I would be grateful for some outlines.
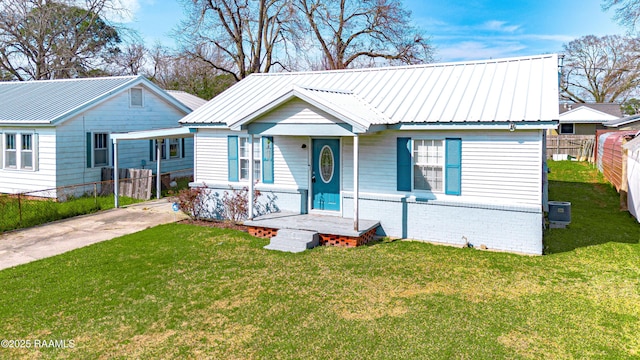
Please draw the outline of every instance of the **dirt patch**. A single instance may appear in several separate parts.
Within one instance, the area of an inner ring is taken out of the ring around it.
[[[245,232],[248,232],[247,226],[241,224],[237,224],[230,221],[222,221],[210,220],[212,221],[204,220],[199,220],[185,219],[187,220],[182,220],[177,223],[196,225],[198,226],[209,227],[213,227],[220,228],[237,230]]]

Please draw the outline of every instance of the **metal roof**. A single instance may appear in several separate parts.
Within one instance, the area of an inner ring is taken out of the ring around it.
[[[616,128],[638,121],[640,121],[640,114],[636,114],[615,120],[609,121],[603,124],[607,127],[611,127]]]
[[[204,125],[209,124],[235,124],[249,122],[265,112],[282,104],[281,98],[297,89],[297,96],[306,93],[311,100],[331,106],[338,112],[365,126],[373,124],[432,123],[499,122],[508,121],[558,121],[558,81],[557,54],[480,61],[350,70],[284,73],[252,74],[219,95],[180,121],[184,124]]]
[[[559,110],[560,114],[583,107],[593,109],[619,118],[623,116],[621,109],[620,104],[614,103],[564,103],[559,105]]]
[[[164,90],[173,97],[192,110],[194,110],[207,103],[207,100],[203,99],[199,97],[183,91],[173,90]]]
[[[600,124],[605,123],[609,121],[618,119],[619,117],[604,112],[587,106],[581,106],[565,112],[561,112],[559,116],[559,123],[593,123]]]
[[[85,110],[120,92],[141,84],[174,105],[185,113],[189,113],[190,109],[142,76],[123,76],[121,77],[110,77],[52,80],[43,80],[19,82],[0,82],[0,124],[16,124],[20,125],[37,124],[54,124],[67,119],[81,111]]]

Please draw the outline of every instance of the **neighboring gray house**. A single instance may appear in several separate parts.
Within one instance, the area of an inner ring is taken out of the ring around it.
[[[604,123],[621,118],[623,115],[621,111],[620,104],[612,103],[572,103],[560,104],[559,111],[559,128],[550,132],[551,135],[591,135],[595,136],[597,130],[605,129]]]
[[[195,129],[195,147],[194,186],[207,186],[213,194],[244,186],[252,187],[251,178],[269,203],[266,210],[324,214],[380,221],[379,235],[458,245],[467,243],[492,249],[531,254],[542,254],[543,207],[547,191],[543,181],[546,130],[558,127],[558,71],[556,54],[527,57],[467,62],[350,70],[263,74],[252,74],[181,120],[182,125]]]
[[[109,134],[124,132],[176,127],[179,119],[191,112],[192,108],[184,104],[142,76],[127,76],[80,79],[16,82],[0,82],[0,146],[2,150],[0,157],[0,193],[14,193],[31,192],[31,195],[57,197],[57,191],[34,193],[38,191],[90,182],[101,181],[101,168],[113,166],[112,147]],[[163,172],[193,168],[193,139],[166,139],[163,145]],[[124,143],[120,159],[121,167],[139,168],[143,167],[154,169],[156,144],[147,140]]]

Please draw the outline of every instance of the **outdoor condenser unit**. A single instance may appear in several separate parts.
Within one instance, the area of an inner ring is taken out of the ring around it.
[[[548,216],[550,227],[555,228],[565,228],[571,221],[571,203],[562,201],[548,201],[549,209]]]

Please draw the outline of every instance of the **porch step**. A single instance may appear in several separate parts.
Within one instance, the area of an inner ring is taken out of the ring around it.
[[[264,247],[265,249],[292,252],[297,253],[313,248],[319,245],[319,237],[317,232],[311,231],[291,229],[279,229],[277,235],[271,238],[270,243]]]

